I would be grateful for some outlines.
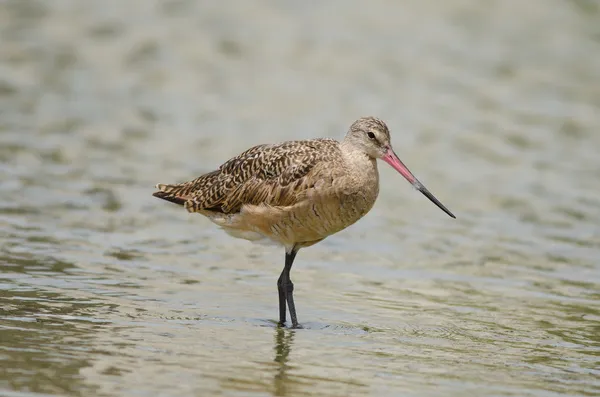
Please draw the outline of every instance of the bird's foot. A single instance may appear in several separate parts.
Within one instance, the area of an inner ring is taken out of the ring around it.
[[[303,329],[304,327],[300,324],[296,322],[297,323],[292,323],[290,327],[288,328],[293,329]],[[277,327],[280,328],[287,328],[286,323],[287,322],[281,322],[281,321],[277,323]]]

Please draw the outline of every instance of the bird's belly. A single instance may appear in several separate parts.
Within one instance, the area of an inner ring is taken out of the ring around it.
[[[342,195],[335,199],[323,199],[306,202],[292,208],[287,216],[282,217],[278,222],[274,222],[271,227],[273,233],[287,243],[309,242],[323,239],[348,227],[364,216],[373,206],[375,199],[361,194]]]
[[[232,236],[258,242],[262,240],[268,240],[289,247],[299,244],[317,242],[348,227],[360,219],[372,208],[377,196],[377,190],[373,189],[369,195],[363,191],[323,196],[314,196],[295,205],[287,207],[259,206],[245,206],[240,213],[228,215],[220,215],[206,214],[212,221],[220,226]]]

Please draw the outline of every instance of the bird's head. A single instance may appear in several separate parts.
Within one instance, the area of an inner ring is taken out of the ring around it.
[[[447,214],[453,218],[455,217],[440,201],[436,199],[402,162],[395,153],[392,147],[389,129],[383,121],[373,117],[364,117],[355,121],[351,126],[345,138],[345,142],[374,159],[381,159],[387,163],[398,172],[410,183],[418,190]]]

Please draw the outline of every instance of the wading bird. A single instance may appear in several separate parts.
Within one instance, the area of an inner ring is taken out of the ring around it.
[[[392,149],[389,130],[384,122],[371,116],[354,121],[342,142],[327,138],[292,141],[277,144],[264,144],[253,147],[226,162],[217,169],[188,182],[176,184],[158,184],[154,196],[183,206],[188,211],[202,214],[233,236],[253,241],[266,240],[282,245],[285,249],[285,264],[277,283],[279,295],[279,324],[283,326],[286,321],[286,302],[290,313],[292,327],[299,328],[293,296],[294,286],[290,278],[290,270],[299,249],[313,245],[355,223],[373,207],[379,192],[379,176],[376,159],[384,160],[430,200],[451,217],[456,217],[425,188],[401,161]]]

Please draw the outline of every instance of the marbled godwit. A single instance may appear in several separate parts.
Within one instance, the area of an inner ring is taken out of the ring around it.
[[[370,116],[354,121],[342,142],[331,139],[319,139],[285,142],[280,144],[256,146],[229,160],[215,170],[188,182],[177,184],[158,184],[155,196],[183,206],[190,212],[199,212],[233,236],[253,241],[266,240],[285,246],[285,264],[278,281],[280,326],[286,323],[286,301],[290,312],[292,327],[298,327],[290,271],[298,249],[313,245],[353,224],[367,213],[375,203],[379,189],[379,177],[376,159],[382,159],[394,168],[417,189],[452,218],[456,217],[420,183],[393,151],[388,128],[384,122]]]

